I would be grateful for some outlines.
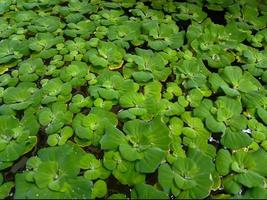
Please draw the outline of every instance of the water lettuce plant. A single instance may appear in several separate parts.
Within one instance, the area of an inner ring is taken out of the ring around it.
[[[29,130],[26,129],[20,121],[13,116],[5,115],[1,115],[0,118],[1,127],[0,128],[0,132],[1,136],[0,141],[0,170],[5,169],[11,166],[12,166],[13,162],[20,158],[23,154],[25,154],[33,149],[37,142],[37,137],[35,136],[31,136]]]
[[[267,4],[265,0],[110,0],[5,0],[0,3],[0,199],[100,199],[223,199],[267,199],[266,177],[267,144]]]
[[[27,162],[26,167],[27,171],[16,174],[16,188],[15,198],[81,198],[88,198],[103,197],[107,191],[102,189],[106,187],[104,182],[97,181],[93,184],[90,174],[94,157],[90,157],[91,155],[84,152],[79,146],[70,143],[57,147],[50,147],[39,151],[37,156],[31,157]],[[84,176],[80,176],[79,173],[81,169],[86,170]],[[77,196],[78,192],[80,196]]]
[[[213,177],[212,175],[215,168],[211,158],[202,154],[198,151],[194,149],[189,149],[187,157],[180,157],[175,160],[170,164],[164,163],[159,168],[159,175],[158,177],[159,183],[165,192],[169,193],[170,191],[179,198],[192,199],[198,199],[207,196],[213,185]]]
[[[145,173],[152,173],[156,170],[160,163],[164,158],[165,151],[168,150],[170,141],[169,134],[167,127],[161,122],[159,118],[155,118],[155,119],[147,123],[145,123],[139,120],[133,120],[129,121],[124,124],[123,130],[126,134],[117,129],[113,127],[107,127],[105,133],[100,142],[102,150],[119,150],[120,153],[123,159],[133,162],[135,162],[135,168],[138,172]]]

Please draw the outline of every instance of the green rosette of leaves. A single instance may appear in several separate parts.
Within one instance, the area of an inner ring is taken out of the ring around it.
[[[159,167],[158,176],[158,181],[163,190],[168,194],[171,193],[176,197],[180,199],[201,199],[207,197],[210,193],[213,186],[213,175],[215,168],[212,158],[202,153],[196,149],[190,148],[185,157],[179,157],[171,163],[167,163],[163,164]]]
[[[70,125],[72,121],[73,113],[68,110],[67,104],[65,104],[62,102],[54,102],[48,107],[44,107],[38,112],[38,116],[39,122],[41,125],[45,127],[45,132],[49,135],[56,133],[58,133],[64,126],[65,125]]]
[[[202,10],[200,5],[198,5],[188,2],[182,2],[178,4],[176,4],[175,9],[177,12],[178,10],[181,12],[177,13],[173,13],[172,16],[174,17],[175,21],[184,20],[182,21],[190,20],[190,19],[195,21],[199,23],[200,23],[207,17],[207,13],[206,13]],[[168,9],[172,10],[173,8],[172,4],[167,5],[171,8]],[[162,2],[164,6],[166,2]]]
[[[144,91],[145,92],[141,93],[135,91],[122,94],[119,100],[119,104],[121,105],[123,109],[119,111],[118,115],[119,119],[123,120],[123,121],[135,119],[139,117],[142,119],[146,120],[150,120],[154,117],[161,114],[161,110],[163,109],[163,103],[161,98],[161,94],[162,86],[160,82],[154,81],[153,82],[147,83],[144,87]]]
[[[115,127],[118,123],[118,121],[115,114],[111,112],[105,110],[101,108],[94,107],[88,115],[85,115],[80,113],[75,116],[73,120],[72,125],[75,135],[75,140],[79,145],[84,146],[90,145],[97,146],[99,145],[99,141],[100,141],[105,132],[105,129],[109,123],[110,124]]]
[[[20,81],[27,82],[34,82],[36,81],[46,73],[46,69],[42,59],[40,58],[30,58],[21,63],[19,67],[18,74]]]
[[[7,39],[5,40],[1,40],[0,45],[1,46],[0,53],[0,66],[2,69],[3,65],[4,64],[14,62],[29,54],[28,42],[27,41],[23,41]]]
[[[0,118],[0,125],[1,123],[0,130],[0,170],[5,169],[9,167],[13,164],[13,162],[20,158],[23,155],[28,152],[32,150],[35,145],[37,141],[37,140],[36,136],[31,136],[30,133],[20,121],[13,116],[7,115],[1,115]]]
[[[136,21],[122,21],[118,24],[116,24],[108,27],[107,34],[108,39],[114,43],[119,45],[120,46],[128,49],[130,46],[130,44],[137,46],[144,43],[143,39],[141,35],[141,29],[142,25],[140,22]]]
[[[90,62],[92,65],[92,71],[99,73],[105,69],[109,69],[112,70],[116,69],[121,68],[124,62],[124,60],[125,50],[121,47],[111,42],[107,42],[101,41],[96,40],[96,44],[92,44],[93,46],[85,53],[84,58],[85,60]]]
[[[183,45],[184,41],[184,31],[179,32],[179,29],[177,25],[176,27],[175,21],[171,20],[161,21],[154,20],[148,19],[150,20],[144,20],[142,25],[143,31],[143,33],[148,37],[145,37],[148,43],[148,46],[154,50],[163,50],[168,47],[172,48],[173,49],[177,49],[181,47]]]
[[[29,48],[34,51],[35,51],[38,56],[39,57],[45,59],[52,58],[52,57],[57,55],[58,53],[57,49],[54,47],[58,44],[63,42],[64,40],[65,39],[61,36],[56,36],[51,33],[43,32],[45,33],[39,32],[34,36],[36,37],[31,37],[29,40]],[[54,23],[52,22],[49,26],[55,25],[55,21]]]
[[[161,54],[157,52],[153,52],[152,50],[148,49],[135,48],[135,54],[128,54],[124,57],[128,63],[125,65],[124,72],[125,75],[132,76],[138,82],[147,82],[153,78],[156,80],[165,81],[167,78],[171,73],[171,68],[166,64],[168,64],[168,60]]]
[[[248,72],[243,72],[241,68],[236,66],[229,66],[227,67],[226,67],[218,74],[213,73],[210,77],[210,81],[213,91],[217,91],[220,89],[227,95],[232,97],[241,96],[241,97],[245,95],[246,94],[254,93],[255,92],[259,92],[263,90],[263,88],[260,82]]]
[[[61,79],[57,77],[58,78],[48,79],[42,79],[41,83],[42,85],[42,89],[43,97],[41,101],[42,104],[47,104],[58,101],[59,102],[66,102],[70,100],[72,96],[71,92],[72,88],[72,87],[71,83],[68,82],[64,83]]]
[[[240,101],[230,97],[226,96],[220,96],[215,102],[214,106],[211,100],[204,99],[198,108],[194,109],[194,114],[204,120],[207,128],[211,131],[217,133],[222,133],[221,138],[221,143],[226,147],[232,149],[237,149],[248,146],[252,143],[252,139],[249,135],[245,130],[248,122],[246,117],[241,113],[243,109]]]
[[[112,173],[113,176],[121,183],[125,185],[129,185],[131,186],[137,184],[146,182],[145,181],[145,174],[140,173],[135,170],[135,163],[132,162],[125,159],[121,156],[120,152],[116,151],[109,151],[104,153],[103,162],[103,166]]]
[[[28,198],[33,199],[37,198],[48,199],[60,199],[62,198],[67,199],[80,198],[78,199],[87,198],[100,198],[106,195],[107,190],[105,182],[101,180],[98,180],[93,184],[92,180],[99,178],[108,178],[109,173],[102,168],[101,165],[93,155],[87,154],[78,146],[72,143],[68,143],[58,147],[50,147],[40,150],[37,156],[32,157],[28,160],[26,165],[27,171],[16,174],[15,180],[16,186],[15,198]],[[84,176],[80,174],[81,170],[85,170]]]
[[[123,159],[134,163],[134,167],[137,172],[146,173],[151,173],[155,172],[160,163],[163,161],[166,155],[166,152],[169,148],[170,140],[169,131],[167,127],[161,121],[159,117],[158,117],[148,122],[146,122],[139,120],[133,120],[129,121],[124,124],[123,130],[125,134],[116,128],[112,126],[106,127],[105,133],[100,142],[102,149],[107,150],[119,151],[120,154]]]
[[[77,23],[71,22],[67,24],[67,28],[64,30],[64,34],[69,37],[73,38],[78,37],[85,39],[89,38],[90,34],[92,34],[95,30],[96,28],[95,23],[94,21],[86,20],[85,21],[81,21]],[[70,16],[69,18],[71,18]]]
[[[91,96],[96,100],[100,98],[102,100],[111,102],[112,105],[116,105],[118,102],[120,98],[120,96],[137,92],[139,88],[139,85],[133,81],[129,79],[125,79],[119,72],[106,71],[102,73],[96,78],[94,85],[93,83],[89,86],[88,90]]]
[[[218,24],[213,23],[209,18],[205,20],[200,24],[198,23],[192,23],[188,30],[186,35],[190,45],[194,50],[197,54],[197,57],[201,58],[202,60],[207,61],[209,67],[214,68],[223,68],[230,65],[235,60],[235,56],[233,52],[228,50],[234,50],[238,46],[240,42],[244,41],[249,34],[249,32],[243,29],[234,23],[230,23],[225,26]]]
[[[195,88],[201,88],[206,87],[207,77],[210,73],[202,61],[194,57],[193,58],[192,52],[187,50],[185,52],[183,56],[184,58],[178,62],[176,66],[175,65],[177,80],[179,84],[180,83],[185,86],[184,87],[188,89]]]
[[[208,143],[208,141],[211,137],[211,133],[207,130],[204,124],[201,120],[200,118],[191,115],[194,113],[186,111],[188,112],[184,112],[181,116],[182,121],[183,119],[183,124],[177,124],[177,127],[174,128],[176,132],[177,132],[176,135],[174,132],[173,136],[177,138],[177,134],[181,136],[179,138],[182,142],[183,146],[186,146],[190,148],[195,148],[202,152],[204,154],[206,154],[212,157],[216,156],[216,148],[212,145]],[[178,129],[180,130],[176,130],[176,128]],[[178,144],[173,144],[176,145]]]
[[[237,195],[238,197],[240,193],[245,187],[246,191],[244,197],[252,196],[251,197],[257,198],[257,196],[264,198],[266,197],[265,184],[266,186],[266,177],[267,171],[265,167],[264,167],[267,160],[266,152],[261,148],[257,149],[259,150],[254,150],[248,151],[245,149],[241,149],[237,151],[230,151],[223,149],[219,150],[216,157],[215,163],[217,172],[223,177],[222,184],[228,194]],[[256,194],[255,191],[262,191],[262,194]]]
[[[79,87],[85,84],[86,82],[86,77],[89,71],[89,68],[86,63],[79,61],[72,61],[72,63],[68,66],[62,69],[60,73],[60,77],[64,82],[68,82],[69,83],[75,88]]]
[[[9,87],[3,91],[2,97],[3,99],[3,103],[5,103],[5,105],[1,105],[0,107],[5,106],[6,106],[16,111],[19,110],[23,110],[28,108],[32,106],[33,107],[40,104],[42,96],[42,94],[38,88],[37,88],[35,83],[29,82],[21,82],[15,87]]]

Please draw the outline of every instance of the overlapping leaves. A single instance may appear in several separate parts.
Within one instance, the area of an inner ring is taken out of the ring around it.
[[[15,198],[132,198],[149,199],[174,197],[181,198],[267,198],[265,168],[267,145],[267,89],[267,55],[266,51],[267,37],[266,25],[267,19],[267,6],[265,0],[219,0],[190,0],[182,2],[165,0],[156,1],[116,0],[109,1],[97,0],[56,0],[52,1],[42,0],[15,1],[8,0],[0,2],[0,169],[5,170],[0,177],[0,199],[12,194],[9,191],[15,186]],[[28,159],[26,171],[22,172],[24,159]],[[15,184],[9,174],[19,171],[15,176]]]

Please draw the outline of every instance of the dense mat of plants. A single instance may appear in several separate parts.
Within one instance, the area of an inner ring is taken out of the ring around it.
[[[115,0],[111,1],[91,0],[5,0],[0,3],[0,198],[108,198],[113,199],[136,198],[140,199],[157,198],[267,198],[267,109],[267,28],[267,3],[263,0],[193,0],[182,1],[162,0]]]

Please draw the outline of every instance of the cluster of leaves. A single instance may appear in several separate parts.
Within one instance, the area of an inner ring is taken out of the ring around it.
[[[267,145],[267,5],[265,0],[190,0],[185,1],[163,0],[114,0],[110,1],[98,0],[4,0],[0,5],[0,197],[56,199],[97,198],[124,199],[128,198],[141,199],[177,198],[181,199],[224,198],[267,198],[266,179]],[[23,159],[27,161],[23,166]]]
[[[104,178],[109,175],[107,171],[101,167],[100,161],[96,159],[94,155],[85,153],[78,145],[67,143],[57,147],[51,147],[42,149],[38,152],[38,156],[32,157],[27,161],[26,170],[24,173],[16,175],[16,189],[15,198],[24,199],[28,198],[32,199],[39,198],[44,199],[52,197],[60,199],[71,198],[76,198],[85,199],[98,197],[99,198],[105,196],[107,189],[106,183],[100,179],[93,183],[93,180],[100,178]],[[81,170],[85,170],[83,177],[79,175]]]

